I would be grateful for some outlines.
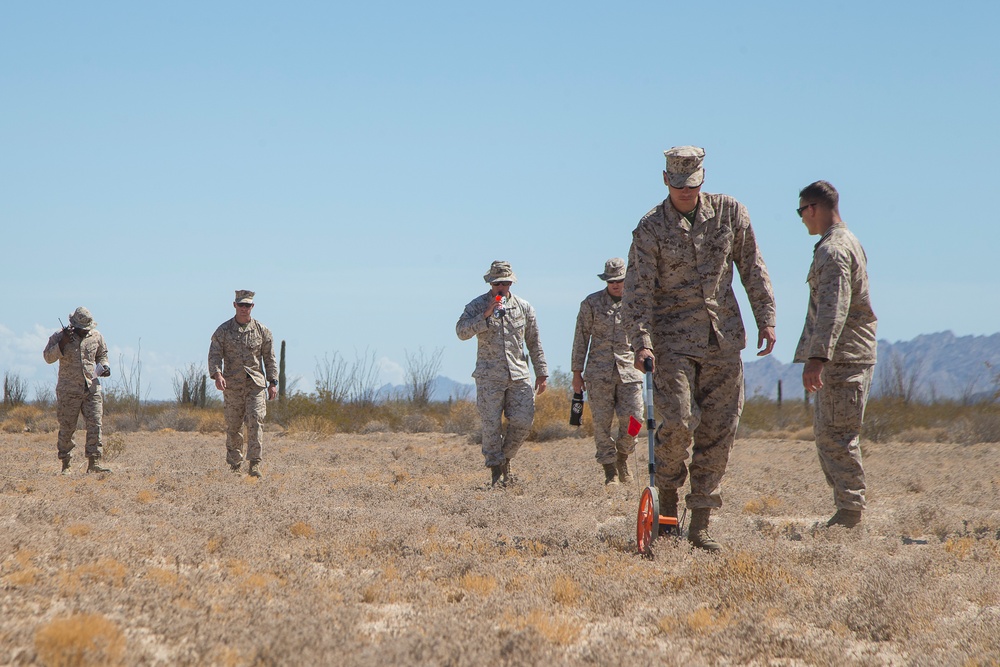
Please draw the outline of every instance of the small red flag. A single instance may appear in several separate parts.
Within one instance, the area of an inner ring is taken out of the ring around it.
[[[637,436],[641,429],[642,423],[630,415],[628,427],[628,434],[631,436]]]

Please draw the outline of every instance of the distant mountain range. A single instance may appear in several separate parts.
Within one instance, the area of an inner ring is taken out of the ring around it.
[[[920,335],[912,340],[893,343],[883,340],[878,341],[878,357],[873,384],[873,395],[904,394],[915,400],[928,401],[939,399],[976,401],[991,398],[1000,385],[1000,333],[984,336],[956,336],[949,331]],[[783,396],[790,399],[801,398],[803,391],[801,383],[801,364],[782,363],[768,356],[745,364],[746,397],[761,396],[773,399],[777,398],[777,382],[782,379]]]
[[[956,336],[950,331],[921,335],[912,340],[893,343],[880,339],[872,395],[903,394],[917,401],[932,401],[938,399],[975,401],[991,398],[1000,386],[1000,333],[987,336]],[[771,356],[745,363],[746,398],[759,397],[777,399],[778,380],[782,381],[783,397],[790,400],[802,398],[801,364],[782,363]],[[439,375],[432,383],[431,400],[475,399],[475,384],[461,383]],[[378,390],[378,400],[408,397],[407,386],[386,384]]]

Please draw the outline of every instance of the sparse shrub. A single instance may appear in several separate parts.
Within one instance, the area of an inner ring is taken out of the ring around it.
[[[462,435],[467,435],[479,428],[479,419],[478,410],[474,401],[459,400],[451,401],[443,426],[443,431],[447,433],[452,433]]]
[[[416,413],[418,414],[409,414],[403,417],[402,422],[402,427],[405,432],[412,433],[425,433],[439,431],[438,422],[428,415]]]
[[[315,437],[319,436],[328,437],[337,432],[336,424],[328,418],[318,415],[305,415],[292,418],[286,425],[286,432],[290,434],[300,434]]]
[[[10,407],[17,406],[25,404],[27,397],[27,382],[22,379],[19,374],[7,372],[4,376],[3,399],[3,405]]]
[[[205,412],[200,415],[196,430],[200,433],[217,433],[226,431],[225,422],[223,411],[215,411]]]
[[[127,448],[127,442],[123,434],[119,433],[111,433],[104,437],[103,450],[103,454],[109,461],[117,458],[124,454]]]
[[[366,422],[359,432],[363,434],[382,433],[390,431],[389,425],[385,422],[380,420],[372,420],[367,422]]]
[[[535,412],[531,431],[527,439],[540,442],[566,438],[581,435],[593,435],[593,426],[588,405],[584,411],[580,427],[570,426],[569,421],[570,408],[571,402],[570,391],[563,388],[556,383],[555,387],[549,386],[546,392],[535,397]]]
[[[35,650],[42,664],[54,667],[79,667],[85,665],[117,665],[122,663],[126,642],[125,636],[116,624],[100,614],[76,614],[68,617],[53,620],[39,630],[35,637]]]

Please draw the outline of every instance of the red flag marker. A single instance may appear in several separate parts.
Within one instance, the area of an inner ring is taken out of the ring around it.
[[[631,436],[637,436],[641,429],[642,423],[630,415],[628,427],[628,434]]]

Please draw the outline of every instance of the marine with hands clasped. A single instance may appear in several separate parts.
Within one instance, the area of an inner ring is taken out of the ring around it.
[[[806,319],[793,362],[804,364],[802,377],[805,391],[816,392],[814,404],[814,435],[822,470],[833,492],[836,511],[826,525],[852,528],[860,523],[866,506],[866,486],[860,446],[860,433],[877,355],[877,319],[871,305],[866,254],[860,243],[840,217],[838,191],[827,181],[817,181],[800,190],[798,213],[809,234],[822,237],[815,245],[807,281],[811,290]]]
[[[696,547],[717,552],[722,546],[707,533],[711,510],[722,506],[721,486],[744,403],[744,384],[741,351],[746,345],[745,331],[732,285],[734,265],[738,270],[758,327],[758,357],[771,353],[775,343],[775,304],[772,286],[752,229],[747,209],[730,195],[702,193],[704,148],[683,145],[664,152],[667,165],[662,177],[670,196],[646,214],[633,233],[621,318],[631,326],[630,336],[635,355],[635,368],[642,370],[646,359],[654,360],[655,409],[660,422],[655,434],[655,465],[661,515],[677,516],[677,492],[690,474],[690,492],[685,499],[691,514],[688,540]]]
[[[605,271],[597,276],[608,284],[606,288],[588,295],[581,304],[577,319],[572,352],[572,387],[575,395],[587,391],[594,424],[597,462],[604,468],[605,484],[629,483],[632,479],[627,458],[634,453],[636,438],[628,433],[629,417],[642,420],[643,410],[642,384],[643,374],[634,367],[634,355],[629,342],[627,324],[622,321],[621,305],[626,271],[625,259],[612,257],[605,264]],[[618,418],[618,434],[612,438],[611,427],[616,413]]]
[[[82,411],[87,428],[87,441],[84,451],[88,461],[87,472],[112,472],[98,463],[104,453],[104,445],[101,435],[101,424],[104,414],[104,399],[99,378],[111,376],[111,369],[108,365],[108,346],[89,311],[81,305],[69,317],[69,326],[51,335],[42,353],[46,363],[53,364],[59,361],[59,377],[56,383],[56,411],[59,421],[59,433],[57,447],[62,465],[62,474],[69,475],[74,446],[73,435],[76,431],[76,423]]]
[[[477,337],[477,361],[473,376],[476,380],[477,406],[482,426],[482,449],[486,465],[491,471],[491,483],[505,485],[512,482],[510,463],[530,431],[534,415],[534,396],[546,390],[548,369],[540,341],[535,311],[527,301],[512,294],[509,287],[517,280],[509,262],[493,261],[484,279],[490,286],[490,290],[467,304],[456,325],[457,336],[462,340]],[[533,389],[530,379],[528,363],[529,356],[536,378]],[[502,417],[507,416],[507,431],[502,433]]]
[[[266,414],[266,401],[277,397],[278,368],[274,350],[273,337],[269,329],[251,316],[255,293],[247,290],[237,290],[234,303],[235,317],[220,325],[212,336],[208,358],[208,374],[214,379],[216,388],[223,392],[226,429],[227,462],[233,472],[238,472],[244,459],[244,445],[243,426],[247,426],[245,457],[249,462],[249,476],[262,477],[260,466],[262,458],[263,420]]]

